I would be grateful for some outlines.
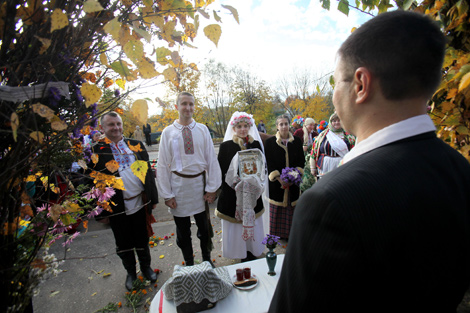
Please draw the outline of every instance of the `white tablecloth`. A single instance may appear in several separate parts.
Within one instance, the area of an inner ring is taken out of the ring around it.
[[[253,289],[244,291],[234,287],[227,297],[217,302],[216,306],[212,309],[203,312],[212,313],[229,313],[234,312],[238,313],[243,312],[248,313],[262,313],[267,312],[281,272],[284,255],[278,255],[275,270],[277,274],[274,276],[267,275],[268,269],[266,261],[264,258],[249,262],[231,265],[226,267],[231,277],[235,275],[236,269],[249,266],[252,270],[252,274],[256,275],[259,281],[258,285]],[[173,301],[166,300],[161,289],[155,296],[151,303],[150,310],[151,313],[176,313],[176,308]]]

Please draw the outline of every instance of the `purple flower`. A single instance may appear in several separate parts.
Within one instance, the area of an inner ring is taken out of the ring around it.
[[[61,98],[61,94],[59,89],[55,87],[50,87],[49,90],[49,98],[50,102],[53,106],[57,106],[58,102]]]
[[[268,234],[265,235],[267,236],[263,239],[262,244],[264,244],[270,249],[274,249],[276,246],[277,245],[275,244],[280,245],[279,241],[280,237],[274,235]]]
[[[116,89],[114,92],[115,97],[119,97],[120,96],[120,92],[119,89]]]
[[[283,169],[280,177],[284,182],[291,183],[297,185],[297,186],[300,185],[302,178],[302,176],[298,169],[294,168],[287,167]]]

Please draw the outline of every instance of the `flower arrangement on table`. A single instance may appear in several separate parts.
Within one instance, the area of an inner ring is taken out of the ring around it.
[[[268,234],[265,235],[267,236],[263,239],[262,244],[266,245],[267,248],[271,250],[275,248],[277,245],[281,245],[279,242],[280,237],[274,235]]]
[[[299,186],[302,180],[302,175],[298,169],[296,168],[287,167],[283,169],[280,176],[281,180],[287,183],[294,184],[298,186]]]

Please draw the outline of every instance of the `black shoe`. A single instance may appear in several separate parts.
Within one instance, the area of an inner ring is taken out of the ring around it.
[[[126,278],[125,285],[126,289],[129,291],[131,291],[133,287],[133,282],[137,279],[136,274],[132,274],[134,275],[128,273]]]
[[[150,282],[155,282],[157,279],[157,274],[149,267],[143,267],[145,268],[141,268],[141,272],[146,279],[152,281]]]
[[[193,266],[194,264],[194,259],[190,260],[185,260],[185,265],[188,266]]]

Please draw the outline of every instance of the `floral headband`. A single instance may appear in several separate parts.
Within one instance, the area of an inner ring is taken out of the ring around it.
[[[247,115],[239,115],[241,116],[234,117],[230,123],[231,126],[234,127],[238,124],[242,122],[244,122],[248,124],[251,128],[253,125],[253,123],[251,117]]]

